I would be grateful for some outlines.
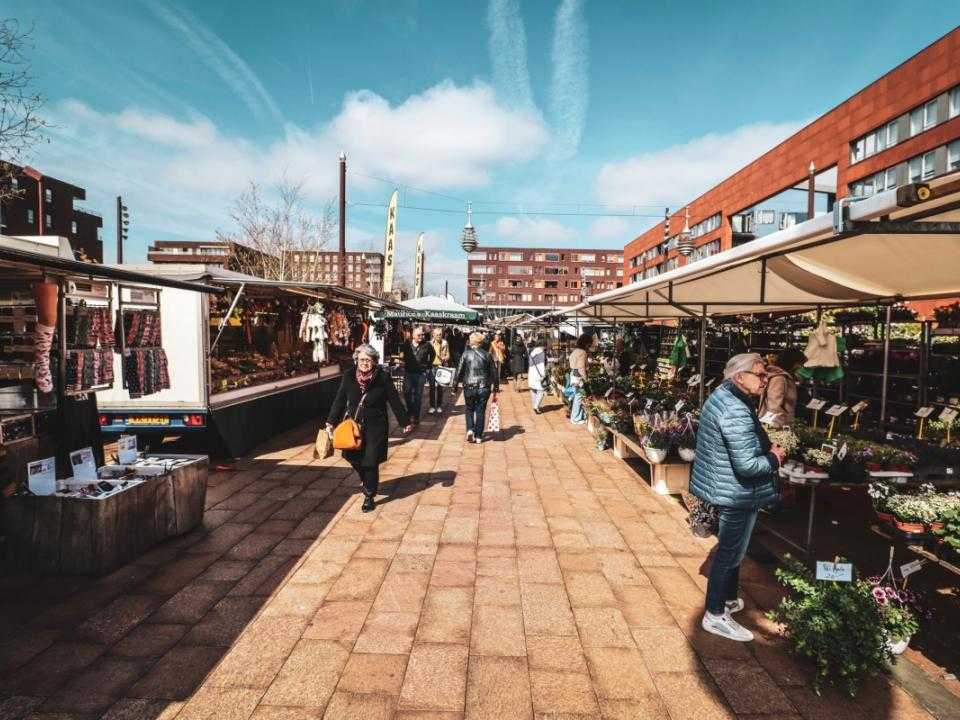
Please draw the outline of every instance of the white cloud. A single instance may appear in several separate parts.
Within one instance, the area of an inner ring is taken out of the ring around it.
[[[182,37],[184,41],[216,75],[221,78],[256,116],[282,122],[282,115],[275,101],[248,65],[218,36],[207,28],[188,9],[167,7],[160,2],[152,2],[147,5],[155,15]]]
[[[624,246],[627,242],[626,238],[630,231],[630,225],[626,219],[618,217],[604,217],[596,220],[591,223],[589,230],[589,234],[591,238],[604,239],[624,239]]]
[[[553,67],[551,90],[551,113],[556,136],[552,151],[552,159],[565,160],[575,156],[583,131],[587,112],[589,91],[588,70],[588,48],[587,29],[581,0],[564,0],[556,12],[551,60]]]
[[[494,82],[501,97],[513,107],[529,111],[534,110],[534,105],[527,62],[527,47],[525,30],[518,0],[489,0],[487,19],[490,32],[489,41],[489,53],[493,70]]]
[[[723,179],[744,166],[798,130],[805,122],[787,122],[783,123],[759,123],[747,125],[725,134],[711,133],[689,141],[660,150],[635,156],[622,161],[607,163],[600,170],[596,183],[596,195],[601,202],[624,205],[666,204],[677,205],[691,201]]]
[[[547,218],[506,216],[498,219],[495,225],[495,233],[502,238],[513,240],[519,240],[526,244],[549,244],[569,242],[577,238],[579,233],[574,229],[555,220]]]

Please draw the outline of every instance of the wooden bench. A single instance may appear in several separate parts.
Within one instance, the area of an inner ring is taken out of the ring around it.
[[[619,458],[638,457],[648,464],[650,471],[650,484],[654,491],[661,495],[674,494],[680,494],[688,490],[690,473],[690,463],[679,461],[655,463],[650,462],[638,440],[634,437],[611,429],[613,437],[613,446],[614,454]]]

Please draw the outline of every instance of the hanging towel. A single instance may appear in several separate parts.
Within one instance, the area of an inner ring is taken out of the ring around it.
[[[801,367],[797,369],[796,374],[800,377],[809,380],[816,380],[825,384],[834,384],[840,381],[844,376],[844,371],[841,365],[839,364],[833,367]],[[838,357],[842,357],[846,350],[846,343],[844,338],[840,335],[836,335],[834,344]]]
[[[839,355],[837,349],[837,337],[834,332],[827,327],[825,320],[821,319],[820,325],[810,334],[807,346],[804,352],[807,359],[803,366],[809,368],[824,367],[835,368],[840,365]]]
[[[678,369],[684,368],[687,364],[690,357],[690,353],[686,339],[684,335],[678,334],[671,349],[669,360],[670,365]]]

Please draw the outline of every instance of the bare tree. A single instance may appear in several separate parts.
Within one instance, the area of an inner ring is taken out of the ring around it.
[[[333,200],[328,201],[318,217],[305,207],[302,181],[294,182],[285,177],[277,184],[275,201],[266,198],[259,184],[251,180],[247,189],[235,201],[231,216],[237,228],[232,232],[217,232],[218,239],[230,244],[230,267],[240,272],[275,280],[320,281],[321,275],[320,252],[326,248],[334,231],[336,220]]]
[[[30,38],[33,28],[23,29],[17,19],[2,19],[0,23],[0,178],[12,178],[15,171],[14,164],[23,165],[32,147],[43,139],[43,129],[48,125],[39,114],[43,101],[43,95],[31,91],[32,77],[26,51],[33,48]],[[9,183],[1,183],[0,188],[0,200],[15,194],[9,187]]]

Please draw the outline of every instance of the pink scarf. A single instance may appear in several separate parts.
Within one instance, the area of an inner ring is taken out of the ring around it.
[[[368,372],[363,372],[357,367],[355,376],[358,384],[360,387],[362,392],[366,392],[370,384],[377,369],[376,366]]]

